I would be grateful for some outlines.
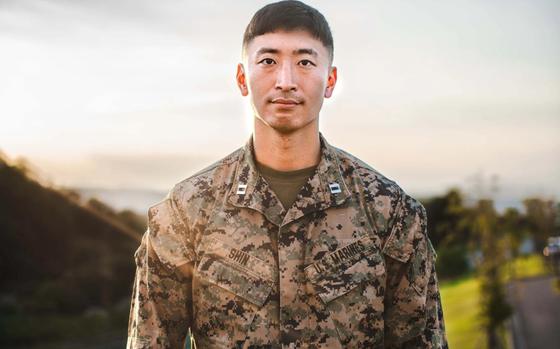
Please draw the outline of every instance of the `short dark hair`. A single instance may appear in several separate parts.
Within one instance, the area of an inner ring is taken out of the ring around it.
[[[316,9],[300,1],[292,0],[285,0],[266,5],[255,13],[246,28],[243,39],[243,53],[251,41],[257,36],[277,31],[278,30],[292,31],[300,29],[306,31],[321,42],[326,47],[329,54],[331,64],[334,56],[334,47],[333,40],[330,28],[324,16]]]

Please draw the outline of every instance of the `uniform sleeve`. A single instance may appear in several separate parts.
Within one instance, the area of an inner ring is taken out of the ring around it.
[[[385,247],[386,256],[387,283],[385,299],[385,348],[448,348],[446,336],[438,282],[435,267],[436,253],[427,235],[427,219],[424,207],[418,202],[410,197],[405,195],[393,227],[391,235]]]
[[[194,250],[188,238],[187,230],[172,200],[169,198],[150,208],[148,216],[148,228],[143,236],[141,244],[135,254],[136,270],[129,319],[127,349],[164,348],[181,348],[191,323],[192,298],[191,277],[183,275],[177,270],[178,266],[194,261]]]

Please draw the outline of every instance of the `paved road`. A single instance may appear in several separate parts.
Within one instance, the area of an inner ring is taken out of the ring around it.
[[[545,349],[550,348],[555,349],[560,348],[560,293],[554,287],[554,277],[547,276],[516,281],[508,285],[508,297],[510,301],[515,308],[515,313],[512,320],[515,348],[518,349]]]

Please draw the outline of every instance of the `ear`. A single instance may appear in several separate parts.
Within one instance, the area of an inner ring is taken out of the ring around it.
[[[337,68],[333,66],[330,71],[329,75],[328,76],[327,85],[325,90],[324,97],[327,98],[331,97],[337,80]]]
[[[246,76],[244,70],[243,64],[242,63],[238,63],[237,67],[236,80],[238,86],[240,90],[242,96],[247,96],[248,94],[248,90],[246,82]]]

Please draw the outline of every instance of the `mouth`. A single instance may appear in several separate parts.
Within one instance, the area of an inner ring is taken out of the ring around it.
[[[270,102],[284,107],[290,107],[298,105],[302,103],[301,101],[295,99],[287,98],[275,98]]]

